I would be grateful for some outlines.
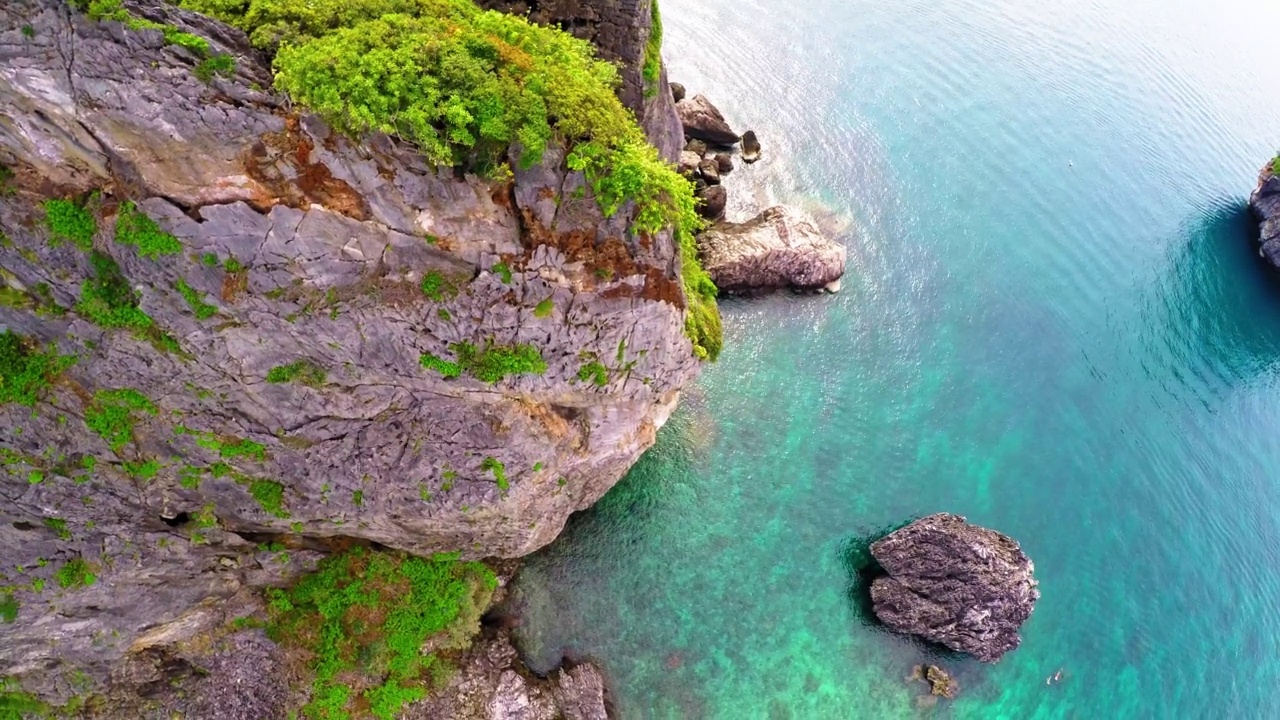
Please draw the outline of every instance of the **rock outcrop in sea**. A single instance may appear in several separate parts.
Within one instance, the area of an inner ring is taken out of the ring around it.
[[[1020,644],[1019,628],[1029,618],[1040,595],[1033,573],[1034,565],[1014,540],[1000,533],[968,523],[963,517],[941,512],[918,520],[873,543],[869,550],[886,574],[873,580],[871,592],[875,615],[890,628],[969,654],[984,662],[994,662]]]
[[[698,238],[699,253],[705,267],[720,290],[732,293],[749,293],[784,288],[837,291],[845,268],[847,249],[823,235],[813,220],[798,209],[788,206],[775,206],[744,223],[720,222],[704,231]]]
[[[329,552],[369,544],[421,555],[454,550],[467,558],[520,557],[554,540],[570,514],[594,504],[648,448],[700,367],[687,334],[679,250],[669,231],[641,237],[629,230],[633,209],[604,218],[581,173],[570,171],[560,147],[503,183],[431,165],[410,145],[382,134],[354,142],[271,90],[273,73],[242,32],[204,16],[151,0],[123,0],[133,26],[107,18],[95,22],[60,0],[10,0],[0,6],[0,360],[19,370],[29,394],[0,405],[0,498],[0,696],[12,686],[56,704],[87,694],[139,698],[215,667],[231,686],[201,685],[207,707],[229,708],[233,679],[282,662],[259,629],[225,633],[231,620],[260,605],[262,588],[287,586]],[[622,3],[593,24],[602,50],[629,62],[622,91],[663,156],[674,162],[684,140],[663,69],[652,93],[639,73],[650,31],[650,2]],[[211,636],[244,649],[242,660],[191,652]],[[208,42],[201,53],[169,40],[171,33]],[[579,687],[597,685],[584,671],[568,671]]]
[[[739,135],[731,129],[721,112],[702,94],[680,100],[675,106],[686,137],[700,140],[715,146],[732,146],[740,140]]]
[[[1280,268],[1280,154],[1263,169],[1259,176],[1258,184],[1250,199],[1250,206],[1260,225],[1260,255],[1274,265]]]

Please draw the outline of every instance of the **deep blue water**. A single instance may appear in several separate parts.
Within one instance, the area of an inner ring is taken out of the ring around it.
[[[1148,0],[663,0],[668,66],[677,80],[715,100],[739,130],[756,129],[767,160],[730,175],[736,213],[779,200],[822,211],[849,249],[849,273],[840,295],[725,301],[726,351],[691,390],[656,445],[621,484],[525,565],[516,590],[526,612],[519,637],[532,664],[548,668],[567,649],[599,659],[609,671],[623,718],[1263,718],[1280,716],[1280,279],[1256,259],[1246,201],[1260,165],[1280,147],[1280,2]],[[943,657],[963,685],[960,699],[921,709],[905,674],[934,651],[870,624],[850,580],[849,548],[885,529],[942,509],[1015,536],[1035,562],[1043,597],[1023,631],[1024,645],[995,665]],[[1064,682],[1044,684],[1060,668]]]

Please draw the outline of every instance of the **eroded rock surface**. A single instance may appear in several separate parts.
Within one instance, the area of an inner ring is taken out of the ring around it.
[[[106,680],[125,658],[184,642],[226,621],[225,606],[245,590],[288,583],[318,553],[359,539],[417,553],[459,549],[468,557],[519,557],[553,540],[570,514],[594,504],[647,448],[699,366],[686,339],[678,253],[668,235],[641,238],[629,233],[627,213],[603,219],[580,174],[570,172],[557,149],[505,186],[428,165],[409,147],[380,135],[355,144],[270,94],[271,73],[237,30],[157,2],[124,2],[133,13],[206,37],[215,51],[237,57],[235,75],[201,82],[192,72],[199,59],[153,30],[133,31],[116,22],[91,22],[59,0],[13,0],[0,5],[0,161],[14,171],[12,194],[0,199],[0,326],[75,360],[34,406],[1,405],[0,472],[0,604],[16,607],[13,620],[0,623],[0,672],[56,703]],[[52,243],[41,204],[50,197],[90,198],[96,252],[110,257],[154,324],[151,334],[100,327],[75,308],[95,270],[89,252],[69,242]],[[547,364],[545,373],[509,375],[494,383],[422,367],[424,354],[452,360],[460,342],[484,347],[532,346]],[[125,443],[110,444],[85,423],[97,392],[123,389],[143,393],[155,411],[136,412]],[[125,200],[131,201],[182,245],[178,253],[149,258],[112,238]],[[298,362],[320,372],[309,384],[267,381],[271,370]],[[285,535],[299,546],[282,563],[260,543]],[[91,571],[93,581],[62,585],[59,573],[69,566]],[[183,296],[183,285],[214,313],[201,319]],[[664,86],[665,127],[683,138]],[[592,361],[604,367],[589,383],[578,375]],[[431,295],[420,289],[427,276],[440,279]]]
[[[1250,207],[1260,223],[1260,255],[1274,265],[1280,268],[1280,174],[1273,172],[1273,164],[1269,164],[1260,174],[1258,185],[1250,199]]]
[[[871,553],[887,574],[872,581],[871,595],[877,617],[890,627],[971,655],[985,662],[994,662],[1021,643],[1018,630],[1031,614],[1040,594],[1033,576],[1034,566],[1015,541],[1000,533],[968,523],[963,517],[941,512],[918,520],[871,544]]]
[[[813,220],[797,209],[787,206],[774,206],[746,223],[718,223],[698,237],[699,252],[704,266],[720,290],[728,292],[748,293],[789,287],[799,289],[836,289],[845,269],[846,248],[824,237]]]
[[[675,108],[683,127],[684,136],[718,146],[730,146],[738,142],[739,136],[730,127],[720,111],[704,96],[700,94],[676,103]]]

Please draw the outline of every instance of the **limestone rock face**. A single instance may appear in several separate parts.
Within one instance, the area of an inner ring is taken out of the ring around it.
[[[0,163],[14,172],[9,196],[0,197],[0,327],[74,360],[33,406],[0,405],[0,442],[0,607],[17,607],[13,622],[0,622],[0,673],[55,701],[73,694],[72,673],[102,682],[124,658],[183,642],[225,621],[225,605],[251,588],[285,584],[325,550],[364,540],[421,554],[458,549],[468,558],[524,555],[555,539],[569,514],[594,504],[650,445],[698,367],[685,334],[678,251],[669,235],[635,237],[626,211],[604,219],[581,175],[568,170],[558,149],[504,186],[427,165],[411,148],[383,135],[353,143],[270,94],[271,74],[238,31],[159,2],[124,2],[132,12],[205,37],[216,52],[237,56],[235,75],[201,82],[191,72],[199,59],[153,30],[132,31],[115,22],[91,22],[61,0],[10,0],[0,5]],[[148,334],[101,327],[75,306],[97,271],[86,249],[51,239],[41,203],[50,197],[84,200],[97,221],[92,249],[113,261],[154,327]],[[529,345],[546,361],[546,372],[484,381],[466,373],[450,378],[419,363],[424,354],[454,361],[458,342],[497,348]],[[109,442],[87,426],[98,392],[136,389],[149,401],[121,442]],[[112,238],[126,199],[178,240],[181,251],[151,258]],[[267,381],[272,370],[296,363],[319,370],[308,383]],[[280,534],[297,540],[285,563],[258,545]],[[92,572],[93,583],[60,584],[58,573],[71,564]],[[591,357],[607,368],[603,386],[577,378]],[[197,317],[181,288],[213,312]],[[666,125],[679,129],[666,90]]]
[[[774,206],[746,223],[718,223],[698,237],[699,254],[717,287],[724,291],[747,293],[783,288],[810,289],[835,289],[845,270],[846,249],[822,235],[813,221],[799,210],[788,206]]]
[[[1000,533],[967,523],[963,517],[941,512],[918,520],[871,544],[871,553],[887,574],[872,581],[871,595],[877,617],[890,627],[969,654],[984,662],[993,662],[1020,644],[1019,627],[1028,619],[1040,594],[1033,576],[1034,566],[1015,541]]]
[[[1280,176],[1273,172],[1270,164],[1260,173],[1259,182],[1250,199],[1250,207],[1260,223],[1260,254],[1275,266],[1280,267]]]
[[[689,138],[700,140],[714,146],[729,146],[738,142],[739,136],[730,127],[719,110],[704,96],[700,94],[676,103],[675,108],[683,127],[684,135]]]

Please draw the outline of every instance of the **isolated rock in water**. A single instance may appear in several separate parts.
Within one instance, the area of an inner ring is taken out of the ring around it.
[[[682,100],[676,104],[676,109],[687,137],[702,140],[712,145],[725,146],[733,145],[739,141],[738,135],[730,128],[720,111],[703,95],[697,95],[690,99]]]
[[[701,201],[698,210],[702,217],[711,220],[718,220],[724,217],[727,200],[727,192],[722,185],[700,188],[696,195]]]
[[[941,512],[918,520],[871,544],[871,553],[888,575],[875,579],[870,590],[876,616],[890,627],[969,654],[985,662],[993,662],[1020,644],[1019,628],[1030,615],[1039,596],[1033,563],[1021,550],[1017,542],[1000,533],[967,523],[963,517]]]
[[[565,720],[607,720],[608,716],[605,704],[605,680],[600,670],[590,663],[585,663],[561,670],[555,679],[556,683],[554,693]]]
[[[701,162],[698,168],[701,175],[709,185],[716,185],[720,184],[720,178],[718,162],[714,159],[706,159]]]
[[[1268,164],[1260,174],[1258,185],[1250,198],[1250,207],[1260,223],[1260,254],[1275,266],[1280,267],[1280,175],[1273,171],[1280,160]]]
[[[717,164],[719,174],[723,175],[732,171],[733,169],[733,164],[732,157],[727,153],[718,153],[715,157]]]
[[[836,283],[845,271],[846,249],[822,235],[813,220],[797,209],[787,206],[777,206],[768,209],[746,223],[720,223],[699,236],[698,245],[704,266],[719,289],[729,292],[748,292],[788,287],[800,289],[823,289]]]
[[[754,131],[748,130],[742,137],[742,158],[745,163],[754,163],[759,159],[760,155],[761,147],[757,137]]]
[[[682,84],[673,82],[669,84],[672,94],[673,100],[678,103],[686,97],[686,89]]]
[[[931,691],[933,695],[943,697],[950,699],[955,697],[959,691],[959,684],[943,669],[935,665],[929,665],[926,670],[925,674],[925,678],[931,687]]]

